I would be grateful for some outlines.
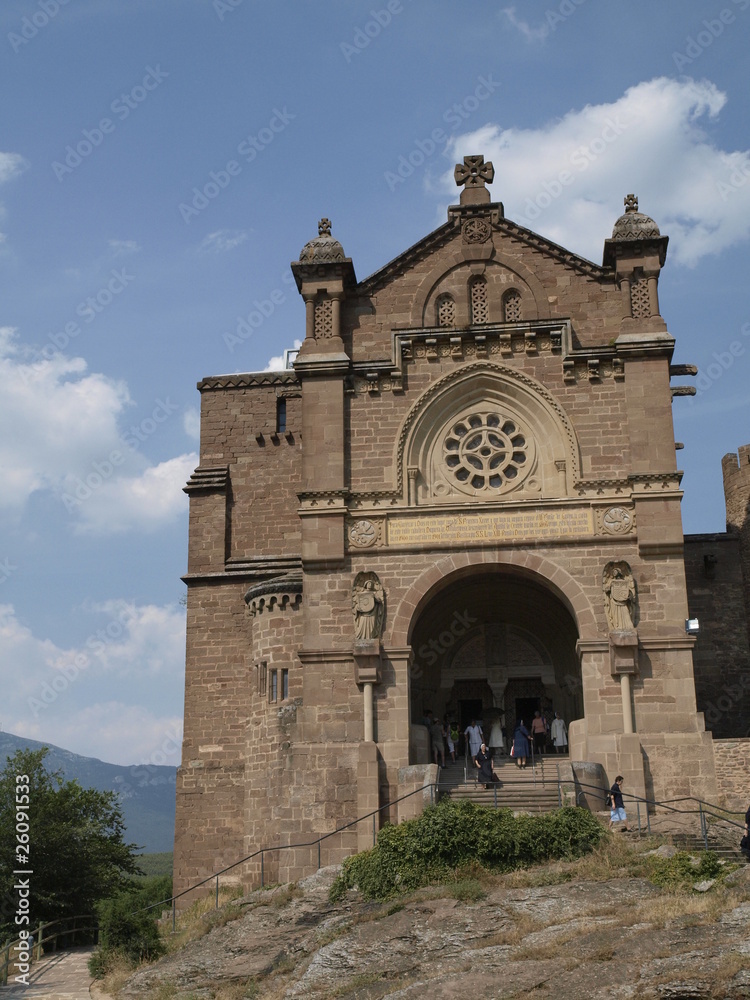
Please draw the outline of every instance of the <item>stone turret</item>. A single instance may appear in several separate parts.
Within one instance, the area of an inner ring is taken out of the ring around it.
[[[665,334],[667,327],[659,313],[658,292],[659,273],[665,262],[668,241],[668,237],[661,235],[659,228],[652,218],[638,211],[638,198],[633,194],[628,194],[624,200],[626,212],[615,222],[611,239],[604,241],[603,266],[615,268],[617,283],[621,291],[623,306],[621,335],[637,336],[641,340],[644,335]]]

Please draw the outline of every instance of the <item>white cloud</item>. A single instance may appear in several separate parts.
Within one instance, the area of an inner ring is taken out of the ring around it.
[[[134,240],[123,240],[113,239],[109,241],[109,246],[114,256],[121,256],[139,252],[141,249],[140,245]]]
[[[187,511],[188,500],[182,489],[199,461],[197,453],[190,452],[146,468],[139,476],[119,476],[113,473],[108,479],[95,468],[83,481],[79,479],[74,490],[66,493],[68,510],[75,510],[79,517],[75,530],[79,534],[101,535],[119,533],[131,530],[155,531]]]
[[[550,26],[547,22],[543,23],[536,27],[532,27],[524,20],[517,16],[515,6],[502,8],[500,13],[504,14],[508,20],[524,37],[529,42],[540,42],[547,38],[550,32]]]
[[[12,605],[0,606],[0,659],[13,665],[16,681],[5,693],[2,715],[2,730],[50,743],[82,754],[122,764],[144,761],[179,764],[185,629],[184,611],[175,606],[141,606],[117,599],[84,609],[92,618],[90,635],[75,648],[62,649],[48,639],[40,639],[18,620]],[[158,753],[166,754],[168,759],[153,759]]]
[[[264,370],[265,371],[283,371],[285,368],[285,355],[283,352],[281,355],[272,357],[268,362]],[[302,340],[295,339],[293,343],[293,347],[288,350],[298,351],[302,345]]]
[[[4,183],[16,177],[28,167],[28,163],[20,154],[0,152],[0,184]],[[6,240],[6,235],[0,232],[0,244],[4,244]],[[0,203],[0,218],[3,218],[5,214],[4,206]]]
[[[639,210],[653,217],[670,242],[670,256],[674,262],[693,267],[706,254],[719,253],[750,236],[750,150],[726,151],[717,148],[706,133],[728,98],[709,81],[657,79],[631,87],[617,101],[572,110],[562,118],[536,129],[506,129],[490,124],[454,139],[451,146],[457,160],[468,154],[481,153],[495,164],[496,174],[491,197],[504,202],[508,217],[593,260],[601,260],[604,239],[610,236],[615,219],[623,212],[622,199],[630,191],[639,196]],[[444,191],[456,192],[451,172],[443,178]]]
[[[3,183],[17,176],[28,167],[28,163],[20,154],[0,152],[0,183]]]
[[[124,415],[133,405],[126,385],[101,374],[87,373],[85,360],[51,352],[48,360],[18,342],[10,327],[0,329],[0,424],[5,429],[0,441],[0,464],[5,472],[0,504],[8,514],[20,514],[32,493],[49,490],[60,499],[61,506],[72,518],[78,531],[101,534],[131,530],[154,530],[184,513],[187,501],[181,488],[197,463],[196,454],[184,454],[154,465],[138,449],[179,409],[169,402],[156,404],[151,415],[129,431],[120,426]]]
[[[200,411],[195,407],[191,407],[186,409],[183,415],[183,426],[187,436],[196,441],[200,441]]]
[[[249,235],[247,231],[222,229],[209,234],[204,238],[198,248],[198,253],[218,253],[231,251],[245,241]]]

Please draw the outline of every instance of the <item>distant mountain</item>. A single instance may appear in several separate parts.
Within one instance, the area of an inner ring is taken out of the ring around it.
[[[125,841],[135,843],[147,853],[172,852],[174,836],[176,768],[149,764],[121,766],[78,755],[61,748],[0,731],[0,766],[4,766],[7,758],[20,749],[38,750],[45,746],[49,747],[46,763],[49,771],[61,770],[67,780],[77,780],[82,787],[119,793],[126,829]]]

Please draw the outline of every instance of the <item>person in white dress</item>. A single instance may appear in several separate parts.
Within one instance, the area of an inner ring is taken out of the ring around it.
[[[490,749],[493,757],[498,754],[505,755],[505,744],[502,726],[500,717],[496,717],[492,724],[490,736]]]
[[[555,716],[550,728],[550,733],[556,753],[565,753],[568,744],[567,735],[567,730],[565,722],[559,716],[556,712]]]
[[[471,725],[467,726],[464,732],[469,745],[469,754],[472,759],[476,756],[480,749],[483,739],[483,732],[476,720],[472,719]]]

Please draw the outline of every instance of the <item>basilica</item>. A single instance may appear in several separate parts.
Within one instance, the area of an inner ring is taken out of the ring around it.
[[[728,532],[684,537],[680,512],[681,476],[671,414],[697,370],[671,363],[676,339],[659,310],[659,282],[669,240],[629,193],[597,265],[513,222],[489,192],[494,167],[477,154],[455,166],[460,196],[444,224],[362,281],[325,217],[291,266],[300,297],[301,348],[287,370],[202,379],[200,463],[186,486],[190,499],[185,724],[182,764],[178,772],[175,892],[264,845],[300,844],[339,830],[321,849],[324,865],[372,841],[372,831],[346,824],[419,788],[431,763],[424,712],[459,721],[558,713],[568,723],[570,760],[598,766],[609,782],[622,773],[631,792],[657,801],[686,795],[717,802],[745,787],[750,749],[750,445],[723,459]],[[300,858],[290,851],[266,861],[280,882],[295,878]],[[393,805],[376,823],[410,814]]]

